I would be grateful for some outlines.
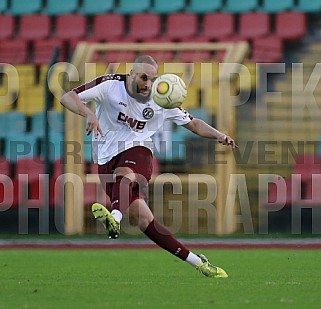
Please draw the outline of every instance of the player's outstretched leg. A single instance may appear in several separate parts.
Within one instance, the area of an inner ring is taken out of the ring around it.
[[[210,264],[208,260],[204,255],[200,254],[201,255],[198,255],[201,260],[201,262],[200,263],[196,265],[196,269],[204,275],[208,277],[219,278],[227,278],[228,276],[226,272],[223,269],[216,266],[214,266],[211,264]]]
[[[99,203],[94,203],[92,206],[92,212],[95,218],[96,219],[102,223],[106,229],[106,232],[109,238],[118,238],[120,234],[120,224],[115,220],[111,214],[104,206]]]

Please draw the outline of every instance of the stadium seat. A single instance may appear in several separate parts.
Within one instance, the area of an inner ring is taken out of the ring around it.
[[[243,0],[239,1],[231,0],[226,0],[226,2],[224,6],[222,7],[222,11],[225,12],[238,14],[239,13],[254,11],[257,9],[258,4],[258,0]]]
[[[38,13],[41,11],[42,7],[42,0],[28,0],[28,4],[26,6],[26,1],[24,0],[11,0],[11,4],[9,9],[7,10],[7,14],[16,15],[16,16],[20,15],[33,14]]]
[[[4,175],[9,176],[11,175],[10,168],[10,162],[4,157],[0,157],[0,176],[1,174]]]
[[[39,157],[35,157],[31,158],[20,159],[16,162],[16,166],[14,178],[14,182],[15,190],[19,196],[19,203],[21,206],[38,207],[43,207],[46,197],[44,196],[45,188],[45,184],[41,180],[39,176],[45,174],[45,165],[43,160]],[[27,183],[23,183],[20,175],[28,175]],[[26,194],[24,190],[28,190]]]
[[[156,14],[145,14],[141,13],[143,14],[137,14],[130,16],[129,24],[130,26],[129,27],[130,31],[128,35],[129,37],[135,40],[143,40],[154,38],[160,35],[161,29],[161,20],[160,15]]]
[[[302,179],[305,180],[310,180],[313,174],[321,174],[321,156],[316,155],[312,155],[308,154],[310,155],[305,155],[299,156],[295,158],[295,162],[293,170],[293,174],[300,174]]]
[[[77,13],[81,14],[90,15],[95,15],[102,14],[113,11],[115,4],[115,0],[94,0],[96,1],[88,0],[82,0],[82,5],[78,8]]]
[[[178,56],[177,57],[180,63],[181,62],[186,63],[203,62],[207,62],[211,60],[211,53],[213,53],[209,50],[183,50],[178,52]],[[192,44],[205,43],[209,42],[202,37],[194,37],[190,38],[185,38],[185,39],[180,42],[182,43],[188,43]]]
[[[281,0],[283,1],[277,0],[263,0],[262,6],[261,6],[259,10],[264,12],[272,14],[272,13],[276,13],[289,10],[293,8],[294,7],[294,3],[293,0]]]
[[[31,134],[27,133],[15,133],[13,136],[12,132],[10,135],[5,136],[5,149],[4,153],[7,160],[14,163],[18,160],[25,158],[32,158],[37,156],[40,152],[38,141],[39,141],[37,137]]]
[[[49,64],[53,56],[54,50],[56,47],[59,48],[60,52],[59,61],[63,61],[67,59],[64,58],[65,53],[62,41],[54,38],[50,38],[52,39],[37,40],[34,42],[33,47],[33,57],[32,62],[36,65],[40,65]]]
[[[172,61],[174,57],[175,51],[171,50],[148,50],[145,52],[155,58],[158,62],[168,62]],[[149,43],[162,45],[164,43],[168,43],[168,39],[165,37],[161,37],[157,38],[154,38],[148,39],[144,41],[145,43],[149,44]]]
[[[102,41],[102,42],[119,40],[124,34],[125,28],[125,19],[124,15],[118,14],[102,14],[94,16],[93,25],[93,30],[90,39],[96,41]],[[113,25],[112,27],[109,25]]]
[[[15,26],[14,17],[9,15],[0,15],[0,40],[8,39],[13,37],[14,35]]]
[[[8,1],[6,0],[0,0],[0,13],[5,13],[7,11],[8,5]]]
[[[201,0],[203,1],[195,0],[190,0],[190,1],[186,8],[185,7],[185,12],[188,12],[198,14],[203,14],[218,11],[221,9],[222,5],[222,0]]]
[[[56,17],[56,31],[54,35],[56,38],[64,40],[79,39],[83,38],[86,36],[87,30],[87,22],[86,17],[85,15],[71,14],[66,14],[64,15],[60,15]]]
[[[50,17],[46,15],[38,14],[31,14],[27,15],[24,15],[20,17],[19,27],[19,31],[18,36],[23,39],[30,40],[44,39],[50,36],[50,26],[51,28],[50,21]]]
[[[267,37],[263,37],[257,38],[253,40],[252,49],[252,53],[251,60],[255,62],[269,63],[270,62],[278,62],[282,60],[283,56],[283,46],[282,41],[279,37],[273,36],[269,36]]]
[[[276,14],[275,25],[275,32],[277,36],[285,40],[297,40],[303,38],[306,34],[307,29],[306,28],[306,17],[305,13],[297,12],[284,12]]]
[[[151,5],[151,1],[149,0],[141,0],[137,1],[127,0],[119,0],[118,5],[115,9],[114,12],[119,14],[130,15],[138,13],[141,13],[150,11]]]
[[[269,35],[270,33],[270,18],[269,14],[263,13],[252,12],[250,13],[245,13],[240,15],[239,26],[239,34],[242,38],[249,39],[250,39],[262,36]]]
[[[20,112],[12,111],[13,112],[1,113],[0,114],[0,137],[6,137],[8,133],[6,132],[10,132],[11,134],[22,133],[26,131],[27,126],[27,122],[25,114]]]
[[[64,138],[62,133],[55,133],[53,132],[49,137],[49,158],[48,158],[50,162],[53,162],[64,157]],[[41,155],[43,156],[45,155],[44,150],[45,152],[44,144],[45,146],[44,140],[42,140],[41,143]]]
[[[166,31],[163,36],[171,40],[181,40],[195,36],[198,34],[198,21],[197,14],[187,13],[173,13],[167,15],[166,27]]]
[[[24,64],[28,62],[28,46],[26,41],[18,39],[9,40],[11,39],[9,39],[4,41],[0,41],[0,56],[1,62],[5,63],[16,64]]]
[[[54,15],[70,14],[76,12],[78,8],[78,0],[67,0],[69,1],[63,0],[47,0],[46,2],[46,6],[42,11],[43,14]]]
[[[298,0],[298,4],[294,7],[293,6],[292,10],[296,10],[301,12],[310,13],[320,13],[321,11],[321,3],[320,1],[310,0]]]
[[[45,131],[45,123],[48,122],[49,130],[49,134],[63,133],[63,113],[55,111],[47,111],[46,114],[42,112],[36,113],[31,116],[31,132],[32,134],[40,137],[44,137]]]
[[[177,12],[186,10],[185,9],[185,0],[178,0],[174,1],[170,0],[154,0],[154,4],[150,12],[154,12],[160,14],[168,14]]]
[[[229,13],[209,13],[204,15],[202,28],[202,32],[199,34],[203,37],[209,40],[216,40],[228,37],[234,34],[234,15]]]

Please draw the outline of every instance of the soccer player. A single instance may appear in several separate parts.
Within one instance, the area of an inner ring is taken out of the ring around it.
[[[131,222],[135,223],[144,234],[161,247],[194,267],[207,277],[224,278],[229,277],[224,270],[211,264],[204,255],[197,255],[190,251],[180,242],[174,238],[170,231],[156,220],[147,204],[146,189],[151,178],[152,170],[153,147],[151,137],[163,124],[165,120],[171,120],[202,137],[217,139],[220,143],[236,148],[236,143],[233,139],[207,124],[203,121],[193,117],[180,108],[164,109],[158,106],[151,97],[151,86],[158,76],[158,65],[155,59],[148,55],[140,55],[135,60],[129,74],[108,74],[75,88],[63,95],[61,102],[67,109],[86,118],[86,128],[87,134],[93,133],[93,161],[98,164],[98,169],[101,182],[111,202],[110,212],[107,208],[97,202],[91,206],[94,217],[103,223],[109,238],[118,238],[120,231],[120,224],[123,214],[128,212]],[[95,113],[85,104],[92,101],[96,102],[96,109]],[[116,178],[114,182],[110,181],[111,174]]]

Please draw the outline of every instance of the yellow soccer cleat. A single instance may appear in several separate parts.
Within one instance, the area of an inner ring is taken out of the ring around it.
[[[104,206],[99,203],[94,203],[92,206],[92,212],[95,218],[103,224],[106,230],[106,232],[109,238],[118,238],[120,234],[120,224],[115,220],[111,214]]]
[[[200,257],[201,261],[196,267],[196,271],[197,270],[204,275],[208,277],[217,278],[228,278],[228,276],[226,272],[223,269],[213,265],[209,263],[208,259],[203,255],[201,254],[202,255],[197,255]]]

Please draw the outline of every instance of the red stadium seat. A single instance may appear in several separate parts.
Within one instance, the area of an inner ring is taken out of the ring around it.
[[[14,17],[10,15],[0,15],[0,40],[8,39],[13,37],[14,35],[14,27],[15,29]]]
[[[234,33],[234,15],[229,13],[209,13],[204,15],[203,20],[202,30],[200,34],[203,37],[210,40],[218,40],[227,37],[232,36]]]
[[[312,174],[321,174],[321,158],[320,156],[310,155],[304,155],[302,156],[298,156],[295,161],[294,168],[294,174],[301,174],[302,179],[306,180],[310,180],[312,176]]]
[[[269,14],[263,13],[252,12],[250,13],[245,13],[241,15],[240,14],[239,29],[239,35],[243,38],[250,39],[267,35],[270,33],[270,18]]]
[[[19,28],[19,32],[18,36],[23,39],[30,40],[44,39],[50,36],[50,17],[46,15],[35,14],[33,15],[23,15],[20,17]]]
[[[120,39],[124,35],[125,29],[125,19],[124,15],[114,14],[103,14],[99,15],[95,15],[93,22],[93,30],[90,39],[96,41],[100,41],[104,42],[109,41],[116,41]]]
[[[155,58],[157,61],[162,62],[169,62],[173,60],[175,53],[174,51],[170,50],[150,50],[146,51],[146,54],[148,54]],[[164,37],[159,37],[161,38],[156,38],[145,40],[145,43],[150,43],[155,44],[170,43],[170,41],[168,39]]]
[[[161,19],[160,15],[156,14],[136,14],[130,16],[130,28],[129,26],[130,31],[129,35],[131,39],[138,40],[144,40],[154,38],[160,35],[161,29]]]
[[[19,198],[19,203],[24,206],[40,207],[44,205],[45,198],[44,194],[45,190],[45,183],[43,183],[39,177],[40,175],[45,174],[45,166],[44,161],[39,158],[27,158],[25,159],[21,159],[16,162],[16,169],[14,179],[15,189],[18,194]],[[24,178],[22,178],[24,174],[28,175],[27,183],[24,183]],[[28,190],[28,195],[25,197],[26,191],[24,190]]]
[[[33,53],[33,57],[32,62],[37,65],[47,64],[50,62],[54,52],[54,50],[56,47],[60,49],[60,53],[59,60],[57,61],[62,61],[67,60],[64,58],[65,53],[62,41],[57,39],[47,39],[43,40],[38,40],[34,42],[33,46],[34,48]]]
[[[186,38],[195,37],[198,33],[198,18],[197,14],[189,13],[175,13],[171,14],[167,15],[166,29],[166,33],[163,35],[170,40],[182,40]]]
[[[193,62],[207,62],[211,60],[211,56],[212,52],[209,50],[192,50],[190,51],[182,51],[178,52],[178,57],[177,57],[180,62],[192,63]],[[194,37],[196,38],[191,38],[183,40],[182,43],[191,43],[191,44],[195,43],[196,44],[201,43],[205,43],[209,42],[203,39],[205,38],[201,37]]]
[[[28,46],[26,41],[17,39],[12,40],[0,41],[0,56],[1,62],[5,63],[18,64],[23,64],[27,63],[28,57]]]
[[[56,28],[55,37],[63,40],[80,39],[85,37],[87,32],[87,22],[86,17],[85,15],[69,14],[67,15],[61,15],[57,16],[56,23]]]
[[[288,40],[296,40],[300,39],[306,35],[306,16],[304,13],[298,12],[282,12],[284,13],[279,13],[276,15],[275,26],[275,31],[277,36],[283,39]]]
[[[268,36],[270,37],[265,37],[257,38],[253,40],[251,60],[255,62],[269,63],[270,62],[278,62],[282,60],[283,56],[283,47],[282,40],[279,38],[275,36]]]

